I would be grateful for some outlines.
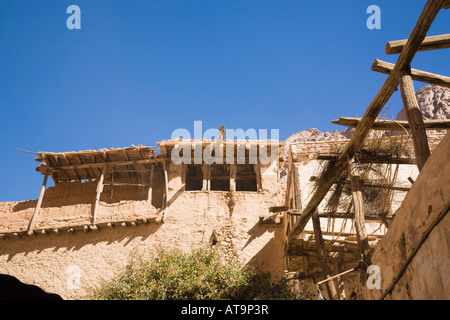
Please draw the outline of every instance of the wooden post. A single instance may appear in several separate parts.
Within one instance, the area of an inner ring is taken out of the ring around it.
[[[366,273],[367,268],[370,264],[370,249],[366,230],[365,225],[365,220],[363,206],[363,199],[361,189],[360,179],[358,175],[351,175],[350,179],[351,185],[352,197],[355,214],[355,227],[356,231],[357,239],[359,246],[361,258],[360,263],[361,269],[361,279],[362,283],[365,283],[367,274]]]
[[[230,191],[236,191],[236,179],[237,169],[237,165],[233,163],[233,164],[230,165]]]
[[[203,163],[202,169],[203,175],[203,181],[202,190],[205,191],[209,191],[210,189],[210,165]]]
[[[254,169],[256,177],[257,187],[257,192],[262,191],[261,176],[260,164],[259,163],[255,163],[257,164],[254,164]]]
[[[104,183],[104,178],[107,168],[107,164],[105,164],[103,168],[103,170],[98,182],[97,186],[95,203],[94,206],[94,210],[92,224],[95,225],[98,211],[100,196],[103,191],[103,186],[104,188],[103,181]]]
[[[298,210],[302,210],[301,190],[300,187],[300,180],[298,170],[299,165],[295,164],[293,164],[292,168],[293,168],[294,188],[294,201],[295,209]]]
[[[415,94],[413,82],[409,65],[408,65],[402,73],[400,82],[401,94],[407,118],[411,129],[414,146],[417,165],[420,171],[423,167],[430,154],[428,142],[423,119]]]
[[[30,222],[27,234],[30,235],[33,233],[34,226],[36,222],[40,208],[41,207],[45,191],[48,177],[48,171],[46,171],[43,182],[41,188],[40,193],[36,207],[34,213]]]
[[[166,162],[166,160],[164,160],[163,163],[164,176],[165,184],[165,197],[164,206],[163,219],[165,219],[166,218],[169,205],[169,201],[168,199],[169,195],[168,184],[168,168]]]
[[[321,229],[320,222],[317,211],[315,211],[312,216],[312,220],[313,224],[315,238],[316,242],[317,252],[322,268],[323,276],[328,279],[332,276],[331,271],[329,266],[328,255],[326,251]],[[327,287],[328,295],[330,300],[339,299],[335,282],[333,281],[327,282]]]
[[[151,206],[152,204],[152,198],[153,184],[154,180],[155,164],[152,164],[151,166],[151,170],[149,179],[149,183],[148,196],[147,200]]]

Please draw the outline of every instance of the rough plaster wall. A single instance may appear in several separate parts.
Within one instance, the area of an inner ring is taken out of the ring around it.
[[[87,293],[89,288],[109,279],[126,264],[135,253],[150,255],[158,248],[174,248],[186,251],[198,246],[210,245],[211,235],[215,234],[217,245],[225,255],[238,257],[245,264],[259,266],[261,271],[270,271],[275,282],[284,275],[282,226],[260,225],[258,217],[269,214],[268,207],[283,204],[282,186],[278,184],[269,189],[277,192],[204,192],[200,191],[182,192],[181,166],[169,167],[169,207],[166,220],[161,224],[150,223],[126,228],[118,227],[96,231],[54,234],[0,240],[0,273],[7,273],[15,276],[25,283],[35,284],[47,291],[57,293],[68,299],[75,299]],[[81,197],[80,204],[75,203],[58,207],[49,201],[48,206],[41,211],[44,218],[56,221],[67,214],[74,220],[80,212],[79,206],[83,206],[85,218],[90,218],[92,201],[95,196],[95,183],[83,186],[86,198]],[[15,222],[27,226],[36,201],[24,204],[30,208],[13,212],[13,209],[25,205],[21,203],[8,203],[0,204],[0,224],[14,216]],[[120,215],[139,216],[144,206],[149,207],[145,200],[124,202],[121,206]],[[109,215],[114,213],[107,202],[102,200],[98,216]],[[157,191],[152,194],[156,203],[155,194],[163,195],[162,175],[158,176]],[[276,175],[270,175],[268,170],[264,176],[263,181],[270,182],[276,181]],[[48,200],[62,201],[57,194],[50,194],[59,190],[48,191]]]
[[[378,299],[389,286],[408,256],[420,239],[423,233],[442,210],[450,199],[450,136],[448,133],[427,161],[423,169],[409,192],[405,198],[385,237],[376,249],[372,258],[372,264],[380,266],[381,272],[381,290],[374,289],[370,290],[364,287],[362,294],[364,299]],[[448,271],[450,267],[450,218],[448,214],[434,229],[417,253],[409,265],[405,273],[397,284],[392,293],[385,299],[450,299],[450,275]]]

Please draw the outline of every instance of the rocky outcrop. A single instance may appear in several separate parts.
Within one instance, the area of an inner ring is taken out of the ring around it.
[[[429,85],[419,89],[416,93],[416,97],[421,111],[423,116],[424,120],[443,119],[450,119],[450,89],[442,87]],[[407,120],[404,108],[397,114],[397,120]]]

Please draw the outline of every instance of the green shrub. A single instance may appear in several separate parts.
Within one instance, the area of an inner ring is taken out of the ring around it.
[[[215,251],[208,249],[196,249],[189,253],[185,253],[161,251],[149,260],[141,258],[135,258],[128,264],[123,272],[94,291],[91,298],[95,299],[120,300],[132,299],[169,300],[227,300],[280,299],[287,300],[308,298],[312,295],[305,290],[293,292],[285,279],[275,284],[270,283],[270,273],[257,273],[254,268],[244,267],[236,261],[223,261]]]

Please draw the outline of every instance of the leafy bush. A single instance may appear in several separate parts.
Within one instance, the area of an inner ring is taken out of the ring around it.
[[[311,294],[304,290],[293,292],[285,279],[275,284],[270,283],[270,273],[257,273],[254,268],[244,267],[236,261],[223,261],[215,251],[208,249],[196,249],[189,253],[185,253],[161,251],[149,260],[139,257],[134,259],[128,264],[123,272],[94,291],[92,295],[92,299],[123,300],[129,299],[174,300],[227,300],[280,299],[288,300],[309,298]]]

